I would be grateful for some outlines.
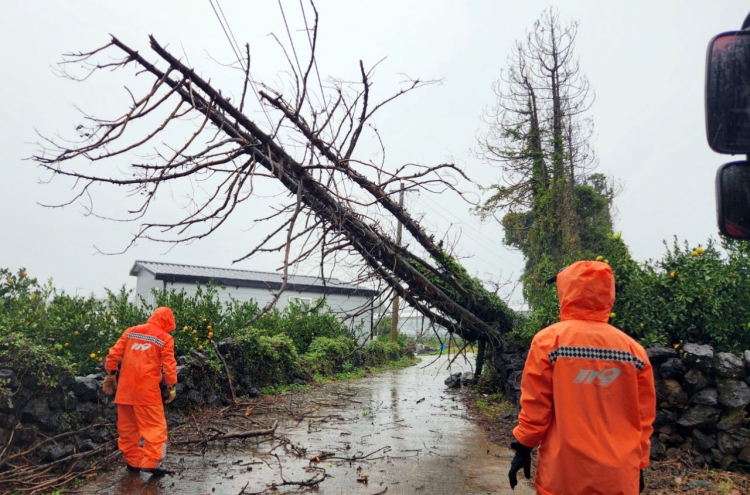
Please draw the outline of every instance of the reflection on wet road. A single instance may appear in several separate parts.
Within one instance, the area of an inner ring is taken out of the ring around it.
[[[404,370],[383,372],[355,382],[330,384],[306,394],[307,408],[305,418],[300,421],[287,414],[278,413],[254,416],[259,421],[269,423],[278,418],[277,436],[288,439],[288,443],[280,445],[279,441],[260,443],[251,440],[210,447],[202,457],[200,452],[171,452],[164,465],[178,474],[153,481],[146,474],[132,475],[121,469],[100,475],[99,479],[81,487],[79,493],[136,494],[233,494],[262,492],[271,483],[281,484],[280,465],[285,480],[300,481],[312,478],[317,473],[307,470],[310,459],[322,453],[329,453],[330,457],[322,456],[317,466],[326,470],[326,479],[316,487],[279,486],[275,493],[314,493],[322,495],[430,494],[530,494],[535,492],[523,483],[512,492],[508,486],[507,473],[512,452],[493,445],[486,441],[482,430],[466,418],[466,411],[458,398],[442,384],[448,372],[436,363],[421,370],[430,357],[421,364]],[[351,463],[341,458],[360,459]],[[301,457],[294,454],[303,450],[306,454]],[[360,482],[366,475],[368,483]],[[454,364],[454,372],[461,366]]]

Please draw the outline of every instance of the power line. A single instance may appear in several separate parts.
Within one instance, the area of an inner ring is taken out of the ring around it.
[[[515,261],[509,259],[497,253],[498,250],[505,250],[508,248],[490,240],[479,231],[468,224],[463,223],[465,221],[438,203],[425,196],[424,199],[427,199],[433,205],[439,208],[452,217],[457,221],[461,223],[462,234],[486,249],[492,252],[499,258],[518,270],[522,270],[522,267]],[[424,207],[431,208],[431,206],[421,201],[421,202]]]
[[[505,247],[490,240],[485,237],[482,232],[467,223],[462,225],[461,227],[469,230],[482,237],[483,240],[494,248],[505,249]],[[438,208],[442,210],[452,217],[457,221],[463,223],[464,220],[453,212],[444,207],[444,206],[425,195],[422,199],[429,201],[433,206]],[[422,202],[423,206],[430,206]]]
[[[284,23],[288,36],[297,67],[297,69],[299,72],[299,77],[302,77],[302,71],[296,51],[296,48],[292,38],[288,23],[285,14],[281,0],[278,0],[278,4],[281,12]]]
[[[231,37],[234,42],[234,47],[236,47],[235,54],[237,55],[241,68],[242,66],[242,60],[238,52],[241,52],[239,45],[228,21],[218,0],[215,0],[225,24],[231,35]],[[249,61],[246,62],[249,64]]]
[[[498,273],[502,273],[503,271],[507,270],[508,266],[502,267],[497,265],[495,259],[490,260],[481,255],[472,252],[471,258],[474,258],[480,261],[485,265],[491,268],[494,268]],[[469,234],[469,233],[462,231],[462,235],[480,245],[485,249],[492,252],[496,252],[497,247],[490,247],[481,243]],[[501,259],[509,264],[514,271],[522,272],[524,270],[519,265],[501,257]],[[428,207],[428,205],[423,205]]]
[[[209,0],[211,6],[234,53],[241,68],[247,71],[248,77],[248,81],[252,87],[253,91],[258,102],[268,121],[271,131],[274,127],[272,120],[266,108],[261,101],[256,87],[250,71],[250,59],[247,60],[247,66],[243,64],[243,60],[239,53],[239,45],[235,38],[228,21],[218,0],[215,0],[221,14],[221,17],[214,4],[214,0]]]
[[[305,25],[307,36],[311,51],[311,55],[321,93],[320,95],[322,102],[324,111],[326,112],[327,120],[327,125],[333,126],[330,112],[326,101],[325,92],[323,88],[316,57],[315,57],[313,41],[310,35],[310,31],[304,7],[301,0],[300,1],[300,7]],[[316,37],[317,35],[317,11],[316,13]],[[324,128],[319,131],[322,132]]]
[[[237,48],[235,48],[236,40],[232,41],[233,34],[231,38],[227,30],[229,27],[227,22],[227,27],[226,27],[214,5],[213,0],[209,0],[211,6],[230,45],[238,60],[240,64],[241,68],[245,68],[243,64]],[[219,4],[218,0],[217,1],[217,5]],[[231,31],[231,27],[229,30]],[[223,17],[223,10],[222,15]]]

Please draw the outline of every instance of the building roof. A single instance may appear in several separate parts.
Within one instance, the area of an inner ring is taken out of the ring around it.
[[[229,287],[242,287],[261,288],[269,290],[278,290],[282,285],[283,280],[281,273],[210,267],[136,260],[130,271],[130,276],[136,276],[143,270],[153,274],[156,280],[162,280],[174,283],[206,283],[210,281]],[[364,297],[373,297],[379,293],[374,290],[348,283],[335,278],[326,279],[325,283],[318,277],[299,275],[288,275],[287,290],[299,292],[310,292],[322,294],[339,294],[354,295]]]

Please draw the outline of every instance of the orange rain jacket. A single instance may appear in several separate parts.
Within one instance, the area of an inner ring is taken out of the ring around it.
[[[156,308],[146,324],[128,328],[109,351],[104,368],[109,371],[116,370],[122,358],[122,365],[115,400],[116,404],[141,406],[142,405],[162,405],[162,400],[159,384],[162,378],[162,369],[167,386],[177,384],[176,366],[173,337],[168,333],[175,329],[175,321],[172,311],[165,307]]]
[[[656,402],[652,369],[644,348],[621,331],[607,324],[615,296],[615,281],[610,265],[600,262],[583,261],[572,264],[557,275],[557,286],[561,309],[560,322],[543,329],[534,337],[522,376],[521,410],[518,424],[513,433],[520,443],[531,448],[539,444],[535,486],[539,495],[601,494],[606,495],[636,495],[639,491],[639,470],[648,467],[650,452],[650,438],[656,410]]]

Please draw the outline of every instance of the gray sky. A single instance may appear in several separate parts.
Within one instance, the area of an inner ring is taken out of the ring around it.
[[[744,1],[511,1],[319,1],[320,74],[356,80],[360,58],[368,67],[387,56],[375,73],[375,91],[382,97],[396,90],[403,76],[443,79],[442,85],[425,88],[389,105],[375,120],[385,142],[388,165],[394,167],[408,162],[432,164],[453,160],[478,182],[490,183],[500,172],[481,163],[469,153],[484,125],[479,117],[494,100],[491,86],[505,66],[508,51],[550,4],[560,10],[561,21],[580,20],[576,54],[598,97],[591,112],[596,124],[595,148],[600,158],[600,170],[622,180],[626,189],[615,202],[620,214],[617,226],[638,261],[664,254],[663,240],[675,235],[695,245],[716,236],[713,180],[717,166],[731,159],[711,152],[705,142],[703,104],[704,59],[708,40],[719,32],[738,29],[748,10]],[[135,283],[127,274],[135,258],[225,267],[247,251],[259,233],[250,229],[251,219],[267,214],[273,197],[249,203],[234,222],[209,239],[169,250],[163,245],[143,242],[122,255],[98,255],[94,246],[106,251],[122,250],[137,226],[84,217],[80,205],[52,211],[37,205],[66,199],[72,184],[57,180],[44,186],[38,181],[46,177],[32,162],[22,160],[34,152],[35,129],[44,134],[67,133],[81,120],[74,106],[111,116],[121,113],[126,102],[123,86],[134,84],[132,72],[119,72],[79,84],[56,77],[50,69],[63,52],[89,50],[107,42],[109,32],[147,55],[147,34],[152,34],[227,92],[239,92],[241,79],[209,58],[231,63],[233,55],[208,1],[132,0],[125,2],[30,0],[6,5],[0,20],[0,94],[3,100],[0,124],[0,219],[0,265],[14,270],[24,265],[32,276],[55,279],[56,284],[70,292],[88,293]],[[467,214],[470,207],[450,195],[421,195],[408,198],[410,207],[441,235],[450,226],[463,232],[459,245],[469,269],[480,276],[520,274],[522,257],[502,245],[502,230]],[[254,78],[271,81],[286,67],[283,55],[268,34],[285,34],[276,0],[221,1],[239,43],[250,42]],[[107,191],[98,199],[107,212],[123,212],[131,202]],[[257,257],[238,266],[269,271],[279,265],[279,257]],[[294,28],[299,3],[284,2]]]

